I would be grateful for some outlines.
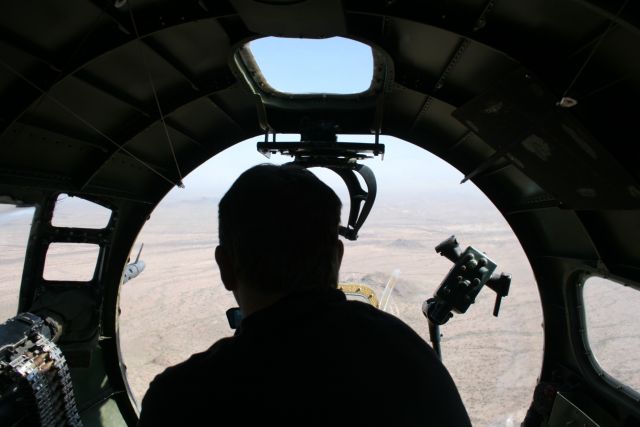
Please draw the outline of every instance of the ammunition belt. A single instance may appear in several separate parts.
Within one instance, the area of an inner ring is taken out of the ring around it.
[[[24,338],[9,348],[5,345],[0,364],[0,374],[11,381],[14,385],[15,390],[20,390],[35,407],[37,415],[33,421],[44,427],[57,427],[61,426],[82,427],[76,404],[70,374],[64,356],[58,347],[42,333],[44,322],[36,316],[26,313],[16,317],[22,322],[30,321],[31,327],[24,333]]]

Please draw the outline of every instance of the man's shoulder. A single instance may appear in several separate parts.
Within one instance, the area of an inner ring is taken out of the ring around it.
[[[150,400],[159,395],[163,395],[169,390],[185,398],[189,395],[199,390],[199,384],[205,385],[208,381],[224,374],[225,359],[233,359],[227,355],[234,348],[234,337],[220,339],[215,344],[205,351],[194,354],[184,361],[173,366],[168,367],[161,373],[157,375],[151,383],[144,400]]]
[[[163,383],[177,381],[189,381],[191,376],[195,375],[201,376],[203,372],[202,369],[206,368],[206,372],[211,373],[219,366],[224,366],[225,359],[234,359],[229,354],[233,352],[235,345],[236,337],[227,337],[219,340],[208,349],[202,352],[193,354],[186,360],[173,366],[167,368],[153,380],[152,384],[156,382]]]
[[[225,359],[232,359],[228,354],[234,347],[234,338],[222,338],[206,351],[192,355],[188,360],[167,368],[152,381],[142,403],[143,404],[139,426],[175,425],[187,415],[174,411],[175,408],[182,408],[186,405],[199,405],[201,400],[206,396],[213,398],[216,390],[211,388],[212,381],[225,382],[224,373]]]
[[[351,319],[355,321],[360,321],[368,324],[375,329],[381,328],[389,332],[390,335],[394,336],[398,334],[410,336],[415,339],[422,340],[409,325],[397,317],[373,306],[369,304],[357,301],[345,301],[343,310],[345,318]]]
[[[347,334],[351,337],[353,346],[360,346],[363,351],[370,347],[375,347],[377,352],[383,351],[396,358],[414,359],[416,363],[423,365],[439,364],[431,347],[413,328],[397,317],[368,304],[356,301],[347,301],[337,317],[343,328],[343,334]]]

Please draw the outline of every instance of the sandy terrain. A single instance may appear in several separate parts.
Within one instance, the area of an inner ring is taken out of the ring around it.
[[[529,404],[540,367],[543,344],[539,298],[529,265],[514,235],[499,214],[485,202],[481,210],[476,209],[473,200],[438,200],[437,212],[425,205],[393,203],[377,205],[356,242],[347,242],[340,280],[369,284],[379,295],[393,270],[400,269],[400,276],[390,304],[391,310],[428,340],[427,324],[420,310],[423,301],[431,296],[451,266],[450,262],[434,252],[435,245],[453,233],[463,246],[472,245],[485,252],[499,264],[499,269],[513,274],[511,293],[504,301],[499,319],[492,316],[494,293],[486,288],[466,314],[456,316],[442,328],[444,362],[454,378],[473,421],[476,426],[515,426],[521,421]],[[150,381],[165,368],[209,347],[215,340],[231,334],[224,312],[236,304],[222,286],[212,256],[217,241],[216,218],[217,200],[212,197],[188,201],[168,201],[161,204],[139,236],[145,247],[142,255],[147,267],[140,277],[124,285],[121,294],[120,340],[130,383],[135,396],[140,401]],[[14,315],[31,211],[0,206],[0,318]],[[607,358],[625,348],[638,348],[638,336],[620,332],[622,340],[611,340],[611,327],[621,323],[611,306],[617,302],[605,298],[614,294],[593,283],[593,306],[605,308],[589,318],[594,325],[591,339]],[[394,375],[394,368],[371,355],[371,363],[379,368],[376,375]],[[60,265],[65,268],[77,266],[78,260],[72,255]],[[638,366],[638,355],[628,354],[628,366]],[[619,369],[618,363],[602,363],[606,368]],[[635,370],[634,384],[640,386]]]
[[[516,425],[523,417],[528,406],[541,364],[542,334],[539,301],[530,268],[512,232],[498,215],[490,213],[471,222],[473,216],[460,214],[464,206],[451,205],[436,213],[423,207],[410,205],[378,206],[361,232],[358,242],[347,242],[341,275],[341,281],[366,283],[380,295],[393,270],[400,269],[400,276],[390,304],[391,310],[428,340],[428,328],[420,308],[423,301],[431,295],[451,266],[449,261],[434,252],[435,244],[455,233],[462,245],[472,244],[492,256],[504,270],[514,275],[511,294],[504,303],[501,315],[497,320],[491,314],[495,294],[486,289],[466,315],[454,317],[443,329],[444,338],[442,344],[445,362],[456,382],[475,425],[484,426]],[[146,243],[143,256],[148,268],[141,277],[124,286],[121,295],[121,342],[131,385],[137,398],[141,399],[151,379],[167,366],[183,360],[194,352],[206,349],[217,339],[231,334],[223,312],[236,304],[223,287],[212,257],[217,240],[216,199],[204,199],[198,201],[164,204],[153,215],[137,241]],[[393,366],[387,366],[372,355],[372,363],[380,369],[376,375],[393,375]]]

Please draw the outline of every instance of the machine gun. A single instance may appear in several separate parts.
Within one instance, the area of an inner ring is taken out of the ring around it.
[[[0,424],[5,425],[39,425],[49,427],[64,425],[75,427],[82,426],[74,398],[73,387],[65,358],[55,342],[60,335],[62,326],[58,321],[52,318],[44,319],[32,313],[22,313],[0,325]]]
[[[442,358],[440,343],[441,336],[439,326],[445,324],[453,315],[452,311],[460,314],[465,313],[485,285],[496,292],[496,300],[494,305],[493,316],[498,316],[502,298],[508,295],[512,276],[504,273],[494,274],[498,265],[485,254],[470,246],[462,251],[455,237],[451,236],[436,247],[436,251],[454,263],[454,265],[441,283],[432,298],[426,300],[422,306],[422,310],[429,323],[430,337],[434,350],[440,359]]]

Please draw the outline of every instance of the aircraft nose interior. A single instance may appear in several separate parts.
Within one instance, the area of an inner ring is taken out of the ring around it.
[[[55,366],[60,389],[74,394],[79,413],[71,406],[60,412],[69,425],[136,425],[139,415],[128,386],[118,343],[118,303],[123,275],[138,233],[163,197],[206,160],[251,137],[265,136],[257,148],[264,152],[287,152],[308,165],[327,165],[353,184],[351,216],[343,234],[355,238],[375,199],[375,182],[356,161],[385,153],[379,135],[395,136],[438,156],[464,174],[490,199],[514,231],[534,271],[544,318],[543,360],[526,427],[571,425],[640,426],[639,392],[604,371],[594,356],[586,332],[582,287],[590,277],[606,278],[630,290],[640,290],[640,176],[636,146],[640,81],[640,10],[634,1],[567,0],[547,1],[448,0],[417,3],[399,0],[270,0],[78,0],[56,1],[31,0],[1,4],[0,28],[0,204],[34,207],[16,311],[0,335],[0,377],[18,375],[16,358],[33,352],[45,354],[36,366]],[[374,66],[371,88],[358,94],[285,94],[269,89],[245,46],[264,37],[315,39],[342,37],[371,46]],[[96,245],[96,264],[89,280],[46,280],[43,275],[50,245],[59,243]],[[79,197],[112,212],[105,227],[55,226],[51,220],[60,194]],[[37,410],[26,418],[23,407],[15,405],[17,386],[0,383],[0,425],[48,424],[47,405],[33,396]],[[366,145],[339,143],[331,139],[337,134],[371,134],[377,142]],[[301,143],[279,143],[275,136],[288,133],[303,134]],[[355,174],[363,175],[368,189],[357,188]],[[35,394],[35,385],[22,382],[21,392]],[[304,151],[318,141],[327,145]],[[494,285],[504,295],[509,287]]]

